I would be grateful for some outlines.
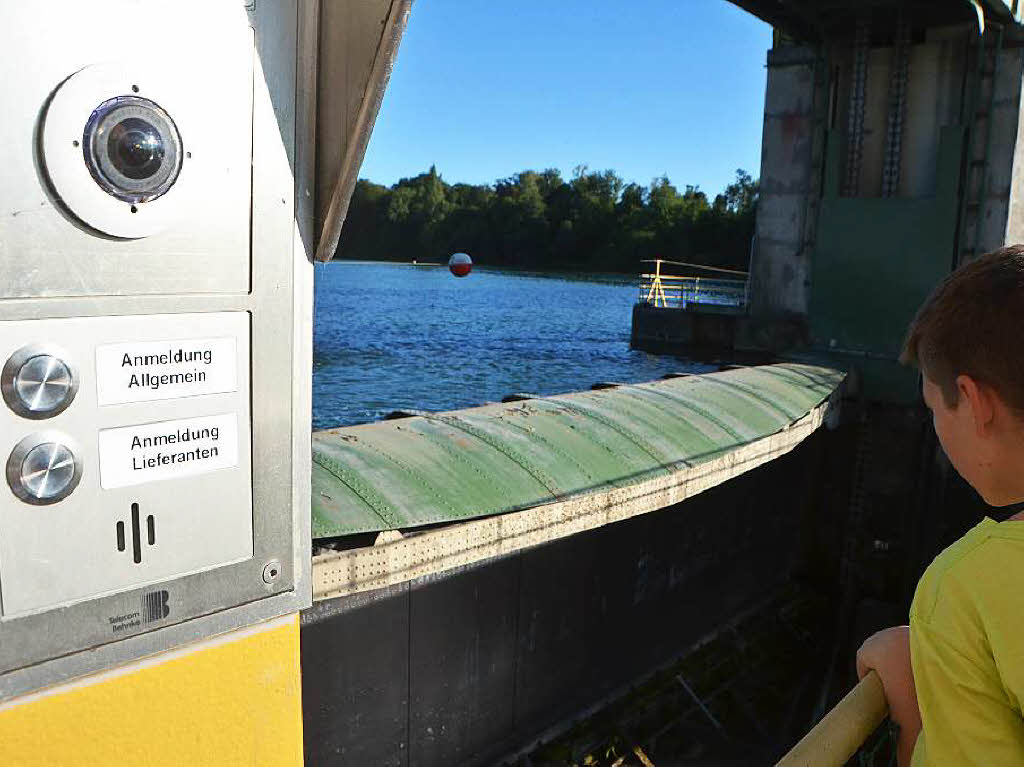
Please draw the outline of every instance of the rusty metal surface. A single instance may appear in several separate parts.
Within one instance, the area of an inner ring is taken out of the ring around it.
[[[313,435],[312,505],[314,538],[331,538],[350,534],[409,528],[495,515],[633,485],[717,458],[787,428],[832,396],[844,375],[831,369],[795,364],[784,364],[731,370],[722,372],[419,416],[318,432]]]

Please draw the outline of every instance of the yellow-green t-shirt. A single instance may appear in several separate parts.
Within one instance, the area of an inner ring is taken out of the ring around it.
[[[922,730],[915,747],[911,767],[927,765],[1024,765],[1024,719],[1021,706],[1024,699],[1024,521],[995,522],[986,518],[933,560],[917,586],[910,614],[910,639],[913,674],[922,720]]]

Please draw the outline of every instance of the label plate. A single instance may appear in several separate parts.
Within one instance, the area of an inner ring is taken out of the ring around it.
[[[231,392],[237,389],[237,359],[235,337],[118,343],[99,346],[96,350],[96,376],[98,404],[102,406]]]
[[[109,489],[205,473],[235,466],[238,462],[238,433],[237,416],[233,413],[221,415],[183,419],[99,431],[99,455],[101,488]]]

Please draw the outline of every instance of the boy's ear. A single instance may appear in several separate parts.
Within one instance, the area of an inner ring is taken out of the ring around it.
[[[967,375],[962,374],[957,377],[956,382],[959,396],[969,410],[974,422],[975,430],[978,436],[986,436],[991,428],[997,404],[997,395],[991,388]]]

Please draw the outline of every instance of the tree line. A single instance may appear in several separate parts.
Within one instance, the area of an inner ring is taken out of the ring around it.
[[[624,182],[613,170],[595,171],[579,165],[567,181],[556,168],[542,171],[525,170],[488,185],[448,184],[433,166],[426,172],[388,187],[362,179],[357,182],[335,258],[364,260],[445,261],[452,252],[465,251],[479,264],[532,268],[636,273],[640,260],[658,258],[731,268],[747,269],[759,183],[741,169],[733,182],[711,200],[696,186],[687,186],[681,193],[664,175],[647,186]]]

